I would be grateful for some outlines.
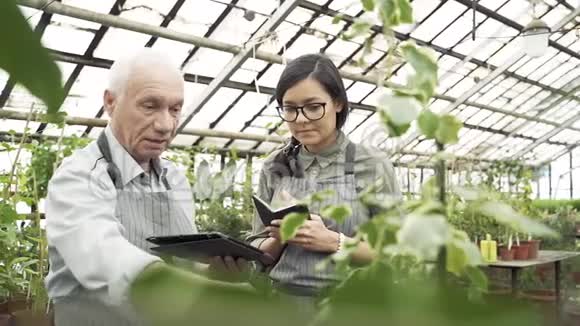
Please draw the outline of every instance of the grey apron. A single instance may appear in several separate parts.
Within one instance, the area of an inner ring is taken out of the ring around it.
[[[122,180],[119,169],[113,162],[109,146],[104,131],[98,138],[97,143],[102,154],[108,165],[107,171],[113,182],[117,191],[117,204],[114,214],[124,228],[123,236],[130,242],[143,250],[153,254],[150,249],[151,245],[146,241],[147,237],[155,235],[166,235],[192,233],[193,227],[192,223],[171,195],[171,189],[166,177],[167,170],[163,169],[161,179],[167,191],[161,192],[134,192],[123,189]],[[55,302],[54,306],[56,326],[107,325],[115,326],[120,325],[134,326],[139,325],[145,325],[132,311],[129,305],[119,307],[107,306],[96,299],[94,294],[87,290],[82,290],[63,301]],[[148,178],[141,178],[143,185],[147,186]]]
[[[273,194],[273,201],[281,197],[280,192],[284,190],[297,199],[301,199],[312,193],[330,189],[334,190],[334,195],[321,203],[309,206],[310,213],[320,215],[320,211],[327,205],[347,204],[351,206],[353,214],[340,224],[333,220],[323,219],[327,228],[337,232],[341,232],[347,236],[351,237],[355,235],[357,226],[369,220],[369,211],[358,201],[354,170],[355,146],[350,140],[346,148],[344,167],[344,174],[337,173],[335,177],[324,179],[318,178],[310,173],[305,178],[299,178],[287,176],[282,177]],[[318,271],[316,267],[319,263],[328,258],[329,254],[309,251],[295,245],[288,244],[283,251],[277,264],[272,268],[269,274],[275,286],[282,292],[294,297],[304,297],[298,301],[312,303],[321,290],[339,281],[334,272],[334,264],[327,264],[326,268]]]

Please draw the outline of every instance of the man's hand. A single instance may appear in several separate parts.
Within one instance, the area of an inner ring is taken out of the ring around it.
[[[333,253],[338,249],[339,236],[337,232],[327,229],[321,217],[312,213],[310,216],[310,220],[306,220],[304,224],[299,229],[294,238],[288,240],[288,243],[300,246],[310,251]],[[266,227],[270,237],[274,238],[281,242],[279,227],[283,220],[273,220],[271,226]]]
[[[249,280],[250,270],[248,262],[242,258],[235,259],[229,256],[224,257],[213,257],[209,259],[208,277],[212,279],[230,282],[245,282]]]

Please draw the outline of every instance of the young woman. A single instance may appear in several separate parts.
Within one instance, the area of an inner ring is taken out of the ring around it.
[[[265,161],[260,174],[258,196],[268,203],[283,201],[289,197],[299,199],[315,192],[332,189],[335,194],[323,203],[309,207],[311,216],[299,230],[296,236],[285,245],[281,243],[279,231],[280,220],[274,221],[274,226],[265,227],[257,216],[253,223],[253,234],[249,239],[252,244],[276,258],[277,262],[269,268],[269,275],[275,286],[282,292],[293,296],[314,297],[323,289],[337,280],[331,263],[323,270],[316,269],[316,265],[340,249],[348,237],[354,236],[357,227],[370,219],[369,211],[358,202],[357,196],[360,191],[380,181],[380,194],[399,196],[400,191],[396,181],[393,166],[385,153],[362,145],[352,143],[341,130],[345,123],[349,112],[347,94],[338,70],[331,60],[321,54],[308,54],[295,59],[289,63],[283,72],[276,88],[276,96],[279,116],[286,122],[292,135],[291,141],[288,146],[271,154]],[[320,218],[320,210],[328,204],[349,204],[353,214],[342,223]],[[363,264],[371,261],[373,254],[367,243],[361,243],[351,257],[354,263]]]

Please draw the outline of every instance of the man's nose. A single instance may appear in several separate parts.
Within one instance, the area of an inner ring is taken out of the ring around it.
[[[168,110],[163,110],[159,112],[159,113],[156,117],[154,124],[156,131],[164,133],[168,133],[172,131],[175,127],[176,121],[175,117],[170,114]]]

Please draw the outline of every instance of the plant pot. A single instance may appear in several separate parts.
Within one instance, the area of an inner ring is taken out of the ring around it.
[[[6,299],[0,299],[0,315],[3,314],[8,314],[8,300]]]
[[[15,325],[20,326],[51,326],[52,322],[50,316],[43,313],[30,310],[20,310],[13,313]]]
[[[571,275],[575,285],[580,285],[580,271],[575,271],[571,272]]]
[[[529,255],[529,245],[525,245],[520,243],[519,247],[518,245],[516,245],[512,246],[512,249],[515,250],[514,259],[517,260],[527,260]]]
[[[11,315],[7,314],[0,314],[0,326],[11,326],[15,323],[13,323],[13,319]]]
[[[528,255],[528,259],[535,259],[538,257],[538,253],[540,248],[540,244],[541,240],[530,240],[528,241],[522,241],[521,244],[530,246],[529,247]]]
[[[509,250],[508,251],[507,246],[500,246],[499,249],[499,256],[500,260],[505,261],[510,261],[514,259],[515,249],[514,251],[513,247]]]

